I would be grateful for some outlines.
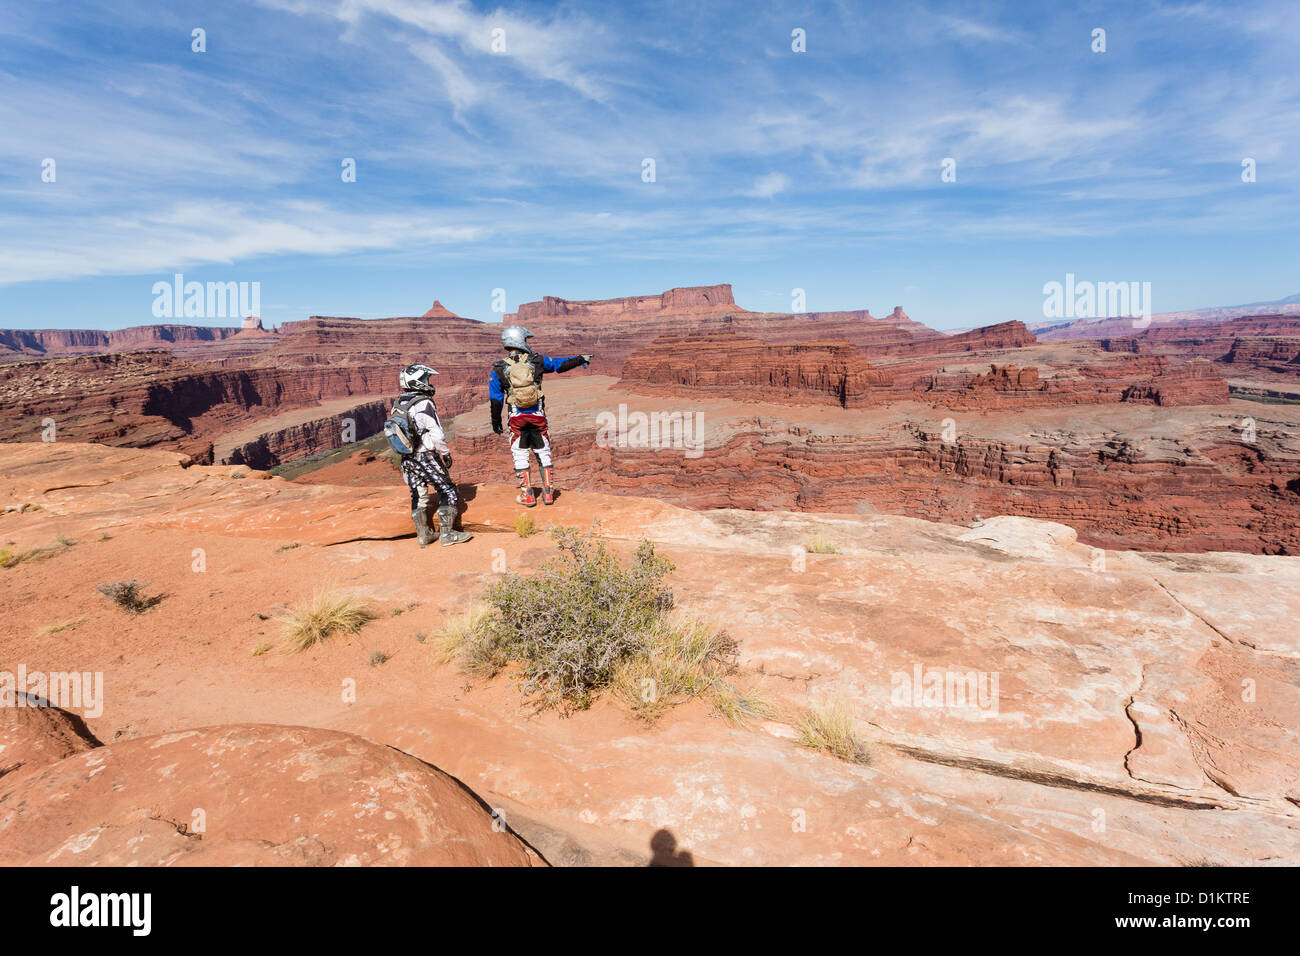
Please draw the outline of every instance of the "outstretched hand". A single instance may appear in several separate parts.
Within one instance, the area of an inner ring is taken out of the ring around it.
[[[589,354],[585,354],[581,356],[584,366],[589,365],[592,360],[593,356]]]

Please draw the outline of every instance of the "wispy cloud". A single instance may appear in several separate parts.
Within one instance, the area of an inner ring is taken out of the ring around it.
[[[790,182],[789,177],[782,173],[773,172],[759,177],[750,190],[745,191],[745,195],[758,198],[770,198],[786,190]]]

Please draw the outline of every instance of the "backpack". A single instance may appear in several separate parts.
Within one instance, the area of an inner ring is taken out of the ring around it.
[[[411,405],[428,397],[415,393],[404,393],[396,401],[384,426],[383,430],[391,448],[402,457],[414,454],[420,447],[419,431],[410,413]]]
[[[505,388],[507,402],[516,408],[535,408],[539,403],[543,395],[531,355],[524,355],[514,360],[508,359],[504,361],[504,367],[502,377]]]

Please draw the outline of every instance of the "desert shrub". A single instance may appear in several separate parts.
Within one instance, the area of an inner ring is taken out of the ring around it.
[[[124,611],[133,614],[142,613],[162,601],[162,595],[147,596],[145,592],[148,584],[139,584],[134,577],[129,581],[122,581],[97,584],[97,590]]]
[[[368,661],[369,665],[373,667],[380,666],[387,662],[391,658],[388,654],[379,650],[375,650],[370,655]]]
[[[841,548],[828,538],[819,532],[805,540],[804,545],[805,551],[809,553],[822,554],[833,554],[840,553]]]
[[[518,662],[521,691],[543,708],[585,709],[612,680],[617,667],[627,658],[648,654],[653,630],[659,623],[665,594],[664,577],[674,569],[672,563],[657,555],[650,541],[641,541],[629,567],[624,567],[599,538],[568,527],[551,531],[559,552],[531,577],[509,574],[489,586],[484,597],[492,613],[484,619],[487,633],[512,662]]]
[[[538,529],[531,513],[525,512],[519,514],[513,522],[513,526],[515,531],[519,537],[524,538],[528,537],[536,533]]]
[[[306,605],[294,610],[284,619],[284,637],[292,650],[299,651],[305,650],[325,640],[336,632],[354,633],[375,616],[366,606],[353,596],[333,591],[317,591]]]
[[[259,642],[257,646],[252,650],[251,655],[254,656],[261,656],[269,652],[271,648],[266,642]]]
[[[755,691],[740,691],[726,679],[736,670],[737,643],[725,633],[711,630],[704,622],[669,616],[674,600],[664,581],[674,566],[644,540],[625,566],[597,536],[561,527],[551,531],[559,552],[533,576],[508,575],[487,588],[483,603],[446,623],[434,638],[439,656],[473,677],[490,678],[512,664],[521,691],[538,709],[557,708],[567,712],[586,708],[607,689],[637,716],[651,723],[675,704],[694,697],[712,700],[718,713],[737,723],[772,711]]]
[[[656,554],[652,543],[643,540],[626,568],[598,537],[565,527],[551,530],[559,552],[532,577],[510,573],[487,588],[483,605],[450,622],[438,634],[439,653],[473,676],[490,677],[509,664],[518,665],[515,675],[525,696],[531,698],[538,709],[557,707],[566,712],[586,708],[612,683],[618,667],[629,658],[646,655],[671,595],[663,581],[674,565]]]
[[[852,712],[843,703],[833,702],[814,706],[799,716],[795,724],[799,744],[808,748],[825,752],[849,763],[864,764],[868,762],[868,752],[866,746],[857,733]]]

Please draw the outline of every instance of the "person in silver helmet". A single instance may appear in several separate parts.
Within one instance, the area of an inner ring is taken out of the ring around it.
[[[508,426],[511,436],[510,448],[519,485],[518,503],[532,508],[536,502],[531,480],[531,453],[536,455],[541,471],[543,504],[550,505],[554,502],[553,466],[544,396],[540,385],[546,372],[562,373],[581,366],[585,367],[593,360],[590,354],[557,359],[535,352],[528,343],[533,334],[519,325],[504,328],[501,338],[507,356],[493,364],[489,378],[490,413],[494,432],[501,435]],[[504,428],[502,423],[503,410],[508,410]]]

